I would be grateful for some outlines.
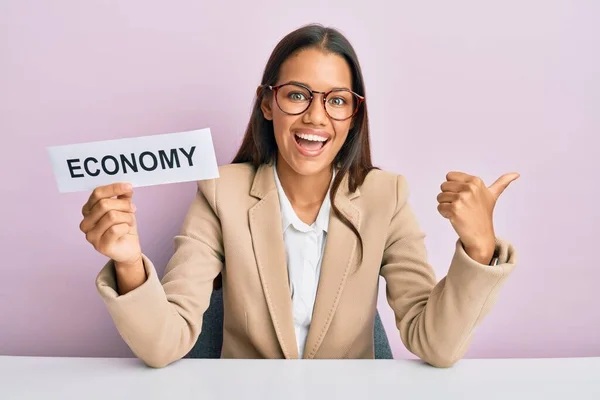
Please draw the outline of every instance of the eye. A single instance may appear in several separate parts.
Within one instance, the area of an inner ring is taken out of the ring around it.
[[[307,98],[305,94],[301,92],[291,92],[288,94],[288,98],[293,101],[303,101],[307,100]]]
[[[330,99],[329,98],[329,103],[332,105],[337,107],[345,105],[347,103],[345,99],[341,97],[335,97]]]

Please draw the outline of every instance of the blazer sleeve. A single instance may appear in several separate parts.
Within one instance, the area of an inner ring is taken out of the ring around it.
[[[425,234],[420,230],[415,216],[408,202],[408,187],[404,177],[398,175],[397,186],[397,203],[390,225],[382,262],[381,274],[386,281],[386,296],[389,304],[393,310],[402,341],[408,350],[426,362],[437,367],[450,367],[462,357],[468,348],[475,328],[488,313],[495,302],[503,284],[515,266],[516,254],[512,245],[500,239],[496,239],[496,245],[499,252],[499,264],[494,266],[483,265],[470,258],[465,251],[459,239],[456,244],[456,248],[447,275],[437,283],[434,271],[428,263],[424,240]]]
[[[113,260],[109,261],[99,273],[96,280],[96,287],[112,318],[118,331],[135,355],[149,366],[157,368],[163,367],[185,356],[194,345],[201,331],[203,314],[208,307],[213,287],[213,281],[222,270],[224,261],[221,225],[217,213],[217,205],[216,180],[199,181],[197,193],[188,211],[179,234],[174,237],[175,251],[166,267],[162,282],[158,277],[154,266],[147,256],[143,254],[143,261],[147,279],[141,286],[123,295],[118,295]]]

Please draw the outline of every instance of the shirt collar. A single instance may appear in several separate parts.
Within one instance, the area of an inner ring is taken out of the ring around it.
[[[331,208],[330,194],[331,184],[325,197],[313,226],[310,226],[299,219],[284,191],[277,173],[276,164],[274,163],[273,168],[274,176],[279,198],[280,206],[282,217],[282,227],[283,233],[291,224],[296,229],[305,232],[314,228],[320,230],[327,232],[328,228]],[[335,176],[335,169],[331,181],[332,183]]]

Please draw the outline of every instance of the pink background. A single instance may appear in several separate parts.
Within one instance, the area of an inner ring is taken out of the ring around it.
[[[105,260],[88,245],[79,231],[80,208],[89,193],[59,195],[46,150],[47,146],[172,132],[211,127],[220,165],[229,162],[239,144],[248,119],[254,91],[269,53],[283,35],[303,24],[314,21],[336,26],[346,33],[355,46],[363,65],[371,114],[374,159],[380,167],[405,174],[411,186],[413,205],[427,237],[430,258],[440,278],[446,274],[456,237],[450,224],[436,213],[436,196],[447,171],[457,169],[480,176],[489,184],[501,174],[515,169],[523,175],[502,196],[496,210],[497,235],[512,241],[518,249],[520,262],[491,313],[478,330],[467,357],[521,357],[600,356],[600,266],[598,262],[600,118],[600,3],[595,1],[454,1],[450,2],[304,1],[293,7],[282,1],[225,2],[221,1],[53,1],[3,0],[0,5],[0,169],[2,176],[0,234],[0,355],[131,356],[130,351],[118,335],[94,287],[94,279]],[[137,189],[136,198],[143,250],[160,266],[164,266],[172,251],[173,237],[194,194],[193,182]],[[409,357],[398,337],[389,308],[382,295],[380,307],[396,357]]]

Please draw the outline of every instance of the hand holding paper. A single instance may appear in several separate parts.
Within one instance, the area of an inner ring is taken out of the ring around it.
[[[100,253],[114,260],[120,294],[124,294],[141,285],[146,279],[132,198],[134,187],[218,178],[218,168],[209,128],[193,131],[52,147],[48,148],[58,186],[60,192],[93,190],[88,200],[82,208],[83,219],[79,228],[86,236],[86,240]]]
[[[118,263],[129,264],[134,264],[141,259],[141,250],[135,216],[135,207],[132,202],[133,192],[131,185],[123,183],[118,183],[96,188],[82,208],[83,219],[80,225],[80,229],[86,236],[86,240],[94,246],[95,250]]]

